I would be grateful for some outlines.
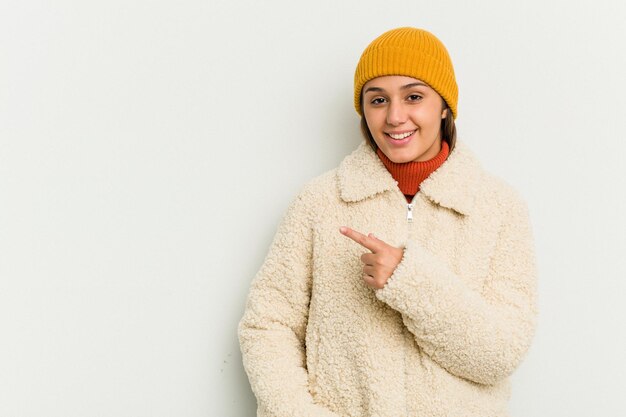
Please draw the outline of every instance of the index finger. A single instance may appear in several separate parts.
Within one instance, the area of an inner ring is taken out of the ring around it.
[[[340,232],[362,246],[374,252],[378,249],[378,245],[375,240],[365,235],[346,226],[340,227]]]

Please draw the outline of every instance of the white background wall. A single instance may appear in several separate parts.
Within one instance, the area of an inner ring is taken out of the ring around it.
[[[362,49],[382,31],[405,25],[427,28],[447,45],[454,63],[460,90],[458,132],[488,168],[518,188],[528,201],[534,226],[540,274],[540,323],[533,347],[513,378],[512,417],[624,415],[626,248],[625,73],[626,12],[622,2],[614,1],[315,1],[32,1],[2,0],[0,8],[0,416],[133,416],[255,416],[255,401],[243,369],[236,333],[250,282],[262,262],[277,225],[290,199],[305,181],[333,167],[359,143],[358,119],[352,107],[352,75]]]

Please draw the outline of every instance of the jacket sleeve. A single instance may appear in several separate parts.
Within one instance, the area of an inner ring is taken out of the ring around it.
[[[306,367],[305,337],[311,288],[312,231],[309,226],[310,218],[303,194],[304,189],[291,203],[281,222],[262,266],[251,283],[244,314],[238,325],[238,334],[244,367],[258,403],[258,417],[340,417],[315,403],[308,389],[308,375]]]
[[[403,259],[382,289],[376,290],[376,297],[401,313],[404,323],[415,337],[418,344],[434,361],[454,375],[482,384],[491,385],[510,375],[525,356],[535,332],[537,311],[536,302],[536,270],[532,228],[526,204],[518,197],[507,204],[488,272],[481,291],[470,289],[447,265],[445,261],[414,241],[406,245]]]

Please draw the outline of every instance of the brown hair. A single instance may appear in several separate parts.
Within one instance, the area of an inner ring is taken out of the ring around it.
[[[448,143],[450,153],[454,149],[456,141],[456,129],[454,117],[450,108],[444,100],[444,109],[448,109],[446,112],[446,116],[441,122],[441,127],[440,131],[442,139]],[[360,125],[363,136],[376,153],[378,147],[368,128],[364,113],[361,117],[361,121]],[[361,106],[362,104],[362,95],[361,97]]]

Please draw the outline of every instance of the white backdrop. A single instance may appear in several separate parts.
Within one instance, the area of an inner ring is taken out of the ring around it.
[[[458,132],[489,169],[518,188],[529,203],[535,233],[540,276],[540,321],[532,349],[514,376],[511,415],[517,417],[625,415],[623,375],[626,370],[626,295],[625,144],[626,9],[623,2],[581,1],[314,1],[32,1],[2,0],[0,8],[0,416],[39,417],[129,416],[254,417],[256,404],[241,363],[236,326],[242,314],[249,284],[262,262],[287,203],[307,180],[333,167],[359,143],[358,118],[352,107],[352,76],[361,51],[376,35],[397,26],[418,26],[432,31],[446,44],[454,62],[460,91]]]

